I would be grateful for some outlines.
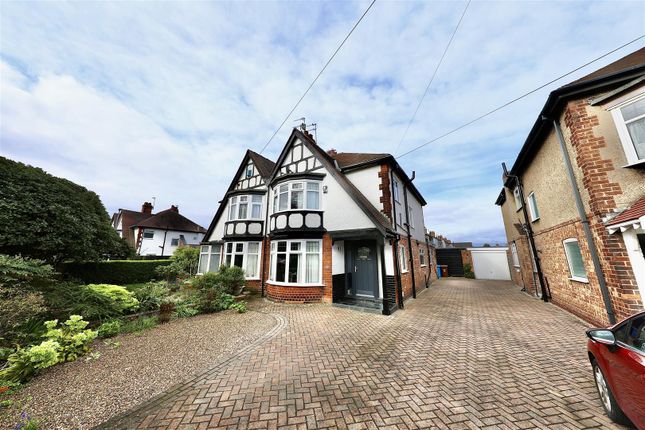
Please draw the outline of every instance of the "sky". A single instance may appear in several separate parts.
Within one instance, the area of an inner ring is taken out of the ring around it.
[[[370,1],[346,2],[18,2],[0,1],[0,154],[73,181],[98,193],[110,214],[120,208],[139,209],[142,203],[156,197],[156,211],[178,204],[181,213],[207,228],[247,148],[260,150],[366,8]],[[473,1],[399,151],[396,156],[645,33],[645,2],[554,1],[550,2]],[[450,36],[467,2],[399,2],[379,0],[263,154],[275,160],[298,118],[317,123],[318,145],[341,152],[394,152]],[[644,46],[642,40],[454,134],[397,160],[408,173],[416,171],[415,183],[429,203],[424,209],[426,227],[455,241],[471,241],[477,243],[506,243],[500,209],[493,204],[501,188],[501,161],[511,165],[550,91]]]

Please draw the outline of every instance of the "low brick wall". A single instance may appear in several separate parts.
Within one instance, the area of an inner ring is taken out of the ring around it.
[[[290,303],[318,303],[323,301],[325,287],[299,286],[291,286],[273,285],[267,282],[265,290],[266,297],[277,302]]]

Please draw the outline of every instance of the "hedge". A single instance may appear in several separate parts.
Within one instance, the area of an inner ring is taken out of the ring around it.
[[[62,265],[61,270],[65,277],[78,279],[86,283],[94,283],[115,284],[119,285],[146,282],[156,278],[156,274],[155,269],[160,266],[164,266],[170,264],[170,260],[166,259],[164,260],[116,260],[96,262],[80,263],[66,263]]]

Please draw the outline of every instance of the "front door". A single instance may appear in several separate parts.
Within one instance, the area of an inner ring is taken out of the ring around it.
[[[349,248],[347,272],[351,272],[351,285],[349,289],[350,294],[356,296],[378,297],[378,293],[376,293],[378,286],[378,267],[375,241],[348,241]]]

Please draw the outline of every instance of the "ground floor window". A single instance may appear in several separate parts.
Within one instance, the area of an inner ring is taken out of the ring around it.
[[[513,241],[513,243],[511,243],[511,247],[512,259],[514,267],[520,267],[519,259],[516,245]]]
[[[225,244],[225,256],[224,261],[227,266],[236,266],[244,269],[246,278],[249,279],[255,279],[259,277],[260,249],[260,242],[229,242]]]
[[[587,282],[587,274],[584,265],[584,263],[579,244],[577,239],[572,238],[566,240],[563,242],[566,256],[571,276],[572,279]]]
[[[322,260],[322,240],[283,240],[283,241],[271,241],[270,281],[295,284],[321,284]]]
[[[218,244],[213,245],[202,245],[200,248],[200,257],[198,267],[198,273],[201,274],[208,272],[215,272],[219,269],[221,258],[221,253],[222,245]]]
[[[400,245],[400,250],[399,255],[401,272],[407,272],[408,270],[407,265],[406,250],[404,245]]]

